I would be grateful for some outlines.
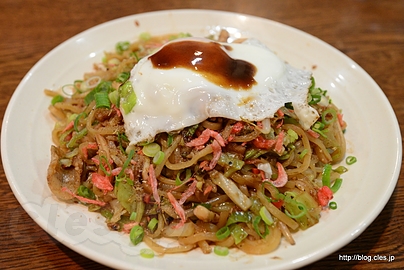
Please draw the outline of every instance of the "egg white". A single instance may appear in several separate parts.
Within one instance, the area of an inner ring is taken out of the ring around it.
[[[137,97],[137,103],[129,114],[124,114],[125,130],[132,145],[144,141],[151,141],[158,133],[175,131],[201,122],[210,117],[223,117],[236,120],[260,121],[264,119],[273,117],[275,112],[287,103],[291,101],[303,127],[307,129],[318,119],[318,113],[307,104],[307,96],[311,81],[311,72],[295,68],[288,64],[267,48],[257,41],[252,39],[240,44],[225,44],[232,47],[232,50],[225,50],[230,57],[246,61],[253,64],[257,70],[254,78],[257,83],[249,90],[227,89],[213,83],[200,74],[190,69],[182,68],[163,69],[155,68],[148,57],[141,59],[132,70],[130,80]],[[195,38],[188,38],[171,41],[175,42],[187,40],[202,42],[212,42],[211,40]]]

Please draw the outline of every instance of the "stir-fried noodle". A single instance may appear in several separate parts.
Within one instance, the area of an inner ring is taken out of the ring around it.
[[[64,201],[81,203],[87,206],[89,211],[98,212],[105,217],[106,224],[112,230],[129,233],[133,243],[144,242],[157,253],[172,253],[188,251],[199,247],[205,254],[211,252],[212,246],[235,247],[249,254],[261,254],[268,253],[277,248],[282,237],[294,245],[293,232],[311,227],[319,221],[321,210],[326,207],[341,183],[340,175],[345,171],[343,167],[331,170],[331,165],[340,162],[345,154],[345,142],[343,132],[346,126],[337,107],[326,97],[326,92],[312,84],[309,93],[309,104],[318,111],[320,117],[310,130],[305,130],[300,126],[291,104],[286,104],[271,118],[258,122],[238,121],[221,118],[210,118],[198,124],[175,132],[158,134],[152,142],[130,146],[125,133],[123,118],[116,101],[120,86],[128,79],[130,71],[139,59],[149,54],[169,40],[172,36],[152,37],[143,35],[136,43],[121,42],[117,44],[116,52],[106,53],[103,62],[94,66],[95,71],[84,75],[84,78],[64,87],[58,91],[45,90],[46,94],[53,97],[52,104],[49,108],[56,121],[52,136],[54,144],[51,149],[51,160],[48,172],[48,185],[55,196]],[[164,247],[155,240],[164,237],[178,239],[178,247]]]

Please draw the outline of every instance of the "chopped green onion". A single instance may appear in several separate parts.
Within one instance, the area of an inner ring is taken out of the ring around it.
[[[137,213],[136,212],[132,212],[129,219],[131,220],[135,220],[137,216]]]
[[[321,122],[316,122],[313,126],[314,129],[323,130],[325,126],[326,125]]]
[[[79,148],[75,148],[75,149],[65,154],[65,157],[69,159],[74,157],[75,156],[79,153]]]
[[[77,91],[82,92],[81,89],[82,91],[81,87],[83,82],[83,80],[75,80],[73,83],[73,84]]]
[[[336,193],[340,188],[342,183],[342,179],[341,178],[337,178],[334,182],[333,186],[330,187],[331,191],[334,193]]]
[[[106,108],[110,108],[111,104],[110,103],[109,97],[107,92],[101,91],[103,92],[99,92],[95,93],[94,97],[96,104],[96,108],[100,108],[101,107]]]
[[[333,170],[336,172],[340,174],[347,172],[349,170],[347,168],[343,166],[340,166],[335,169]]]
[[[72,164],[72,160],[69,158],[63,158],[59,160],[59,164],[66,168],[71,166]]]
[[[101,77],[99,76],[95,76],[88,78],[85,82],[84,80],[84,84],[81,84],[81,89],[78,89],[80,93],[82,89],[84,92],[92,89],[98,86],[102,81]]]
[[[289,134],[290,141],[291,143],[295,142],[298,138],[298,135],[294,130],[290,129],[287,131],[288,136]]]
[[[192,176],[192,172],[188,167],[185,172],[186,174],[184,180],[181,181],[180,176],[182,172],[183,171],[179,171],[177,174],[176,178],[175,183],[178,187],[180,185],[185,181],[187,180]]]
[[[82,197],[84,197],[86,198],[95,200],[96,199],[95,195],[92,190],[91,190],[85,186],[84,185],[80,185],[77,191],[77,194]]]
[[[128,114],[133,108],[136,105],[137,101],[137,97],[132,85],[131,81],[126,81],[124,84],[119,87],[120,95],[120,104],[125,114]]]
[[[185,136],[188,137],[192,137],[196,131],[199,125],[197,124],[196,124],[192,126],[187,129]]]
[[[124,174],[125,169],[126,169],[130,162],[134,154],[134,150],[133,149],[129,152],[128,157],[125,161],[122,167],[121,172],[118,174],[117,179],[122,178],[122,177]]]
[[[151,39],[151,34],[147,32],[143,32],[139,35],[139,39],[143,41],[149,41],[147,40]]]
[[[307,151],[309,150],[305,149],[299,154],[299,158],[301,159],[305,158],[303,157],[309,152]]]
[[[116,79],[117,82],[122,83],[123,83],[128,80],[130,76],[130,72],[123,72],[121,73],[120,73]]]
[[[214,249],[214,253],[219,256],[227,256],[229,253],[229,249],[226,247],[219,246],[215,246]]]
[[[140,58],[137,54],[136,52],[132,52],[131,51],[130,56],[135,58],[137,62],[141,59]]]
[[[325,125],[329,125],[336,121],[337,117],[337,113],[334,108],[330,108],[326,110],[321,114],[322,123]]]
[[[78,146],[78,144],[77,142],[81,139],[86,135],[87,135],[88,131],[86,128],[83,128],[82,130],[74,134],[72,138],[70,140],[66,145],[68,148],[74,148]]]
[[[327,138],[327,135],[325,133],[329,130],[324,129],[325,125],[324,124],[320,122],[317,122],[313,125],[312,130],[314,131],[322,136],[322,137]]]
[[[228,226],[225,226],[223,227],[216,232],[216,236],[218,240],[223,240],[227,238],[230,234],[230,230]]]
[[[108,95],[108,97],[111,103],[118,107],[119,107],[119,91],[116,90],[111,92]]]
[[[154,231],[154,230],[156,227],[158,223],[158,220],[156,218],[152,218],[149,222],[148,225],[148,229],[152,231]]]
[[[51,104],[54,105],[57,103],[62,102],[64,101],[64,97],[60,95],[57,95],[53,97],[51,101]]]
[[[126,141],[124,142],[129,142],[129,139],[127,137],[125,133],[119,133],[117,134],[119,145],[119,146],[122,152],[125,153],[125,149],[123,147],[123,142]]]
[[[329,208],[333,210],[336,210],[337,208],[337,203],[333,201],[332,200],[329,204]]]
[[[121,41],[116,44],[115,48],[117,52],[117,53],[121,54],[123,51],[128,50],[130,46],[130,42],[126,41]]]
[[[62,92],[68,96],[73,96],[77,91],[77,90],[73,84],[67,84],[62,87]]]
[[[79,132],[78,128],[78,124],[81,117],[85,117],[87,116],[85,112],[83,112],[78,115],[77,116],[74,120],[74,130],[77,132]]]
[[[106,176],[110,176],[111,174],[112,169],[111,165],[108,161],[106,156],[103,155],[99,157],[101,171],[102,170]],[[108,167],[108,171],[104,166],[105,163]]]
[[[259,212],[260,216],[265,223],[265,224],[270,225],[271,225],[275,222],[274,221],[270,213],[266,208],[267,207],[263,206],[261,207]]]
[[[103,208],[100,210],[100,214],[108,220],[112,218],[113,216],[113,215],[112,211],[108,209]]]
[[[326,96],[327,91],[323,90],[320,88],[315,87],[315,81],[314,77],[311,77],[312,84],[311,85],[309,89],[308,101],[309,105],[313,105],[319,103],[321,100],[322,96]]]
[[[330,177],[332,169],[332,166],[330,164],[326,164],[323,169],[322,178],[322,182],[323,186],[331,187],[330,186]]]
[[[346,161],[347,165],[351,165],[357,162],[357,158],[353,156],[348,156],[346,159]]]
[[[172,145],[171,144],[173,143],[173,135],[172,134],[168,134],[167,141],[167,145],[168,147]]]
[[[139,244],[143,239],[144,235],[144,229],[140,225],[136,225],[131,229],[130,234],[130,238],[131,242],[135,245]]]
[[[161,164],[163,161],[165,157],[165,153],[162,151],[158,151],[153,158],[153,163],[157,165]]]
[[[148,248],[144,248],[140,250],[140,256],[144,258],[149,259],[154,258],[154,254],[155,255],[153,250]]]
[[[152,143],[150,143],[144,146],[142,150],[143,154],[144,154],[149,157],[154,157],[161,149],[160,145],[154,142]]]

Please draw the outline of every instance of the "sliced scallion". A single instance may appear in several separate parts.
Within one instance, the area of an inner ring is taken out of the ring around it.
[[[223,227],[216,232],[216,236],[218,240],[223,240],[227,238],[230,234],[230,230],[228,226],[225,226]]]
[[[111,103],[115,105],[117,107],[119,107],[119,92],[117,90],[110,92],[108,95],[108,97]]]
[[[260,216],[265,223],[265,224],[270,225],[271,225],[275,222],[274,221],[271,214],[270,213],[266,208],[267,207],[263,206],[261,207],[259,212]]]
[[[295,142],[298,138],[298,135],[294,130],[290,129],[287,131],[288,137],[289,135],[290,141],[291,143]]]
[[[331,187],[330,186],[330,177],[332,169],[332,166],[330,164],[326,164],[323,169],[322,178],[322,182],[323,186]]]
[[[173,142],[173,135],[172,134],[168,134],[167,143],[168,148],[169,147],[169,145],[170,147]]]
[[[307,151],[309,150],[305,149],[299,154],[299,158],[301,159],[305,158],[303,157],[309,152]]]
[[[130,42],[128,41],[122,41],[117,43],[116,44],[115,48],[117,52],[117,53],[121,54],[123,51],[128,50],[130,46]]]
[[[346,163],[347,165],[351,165],[357,162],[357,158],[353,156],[348,156],[346,159]]]
[[[83,197],[90,199],[94,199],[92,200],[96,199],[95,195],[92,190],[91,190],[85,186],[84,185],[80,185],[77,191],[77,194],[82,197]]]
[[[74,129],[77,133],[79,130],[78,131],[79,122],[80,118],[82,117],[86,117],[86,113],[85,112],[81,112],[83,113],[78,114],[76,118],[74,120]]]
[[[162,151],[158,151],[153,158],[153,163],[157,165],[161,164],[163,161],[165,157],[165,153]]]
[[[140,225],[136,225],[131,229],[130,234],[130,238],[131,242],[135,245],[139,244],[143,239],[144,235],[144,229]]]
[[[349,170],[347,168],[343,166],[340,166],[335,169],[333,170],[336,172],[340,174],[347,172]]]
[[[121,73],[120,73],[116,79],[117,82],[123,83],[128,80],[128,79],[130,76],[130,72],[123,72]]]
[[[150,143],[144,146],[142,150],[143,154],[149,157],[154,157],[161,149],[160,145],[158,143],[152,142],[154,143]]]
[[[134,154],[134,150],[133,149],[129,152],[128,156],[123,165],[120,173],[118,174],[117,179],[123,178],[122,177],[124,174],[125,169],[127,168]]]
[[[337,117],[337,113],[334,108],[330,108],[326,110],[321,114],[322,123],[325,125],[329,125],[336,121]]]
[[[78,146],[78,144],[77,142],[85,136],[87,135],[88,131],[86,128],[83,128],[82,130],[74,134],[70,140],[66,145],[69,148],[74,148]]]
[[[96,104],[96,108],[110,108],[111,105],[108,94],[107,92],[101,91],[103,92],[99,92],[95,93],[94,97]]]
[[[120,94],[120,104],[125,114],[128,114],[133,108],[136,104],[137,100],[137,97],[132,85],[131,81],[127,81],[119,88]]]
[[[94,76],[89,78],[85,81],[84,82],[84,87],[81,88],[84,88],[80,90],[87,91],[96,87],[100,84],[102,80],[100,76]]]
[[[342,184],[342,180],[343,181],[341,178],[337,178],[334,182],[334,183],[330,188],[333,193],[336,193],[340,188]]]
[[[158,223],[158,220],[156,218],[152,218],[149,222],[148,224],[148,228],[149,230],[154,231]]]
[[[67,84],[62,87],[62,91],[65,95],[69,96],[73,96],[77,91],[77,90],[73,84]]]
[[[111,176],[111,173],[112,169],[111,165],[108,161],[106,156],[105,155],[101,155],[99,158],[100,163],[99,166],[100,164],[100,169],[103,171],[106,176]],[[105,169],[104,163],[108,168],[108,170],[106,167]]]
[[[183,171],[178,172],[176,178],[175,182],[176,186],[177,186],[181,185],[184,181],[188,180],[192,175],[192,172],[188,167],[185,171],[185,176],[184,180],[181,180],[180,176],[182,172]]]
[[[229,253],[229,249],[226,247],[219,246],[215,246],[214,249],[214,253],[219,256],[227,256]]]
[[[144,248],[140,250],[140,256],[144,258],[149,259],[154,258],[154,254],[155,255],[153,250],[148,248]]]
[[[136,219],[137,215],[137,213],[136,212],[132,212],[129,219],[133,221],[134,220]]]
[[[329,204],[329,208],[332,210],[336,210],[337,208],[337,203],[333,201],[332,200]]]
[[[141,34],[140,32],[139,39],[143,41],[147,41],[151,38],[151,34],[148,32],[142,32]]]
[[[51,104],[54,105],[57,103],[62,102],[64,101],[64,97],[60,95],[57,95],[53,97],[51,101]]]

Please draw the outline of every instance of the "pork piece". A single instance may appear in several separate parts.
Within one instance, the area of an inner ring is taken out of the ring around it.
[[[49,188],[56,197],[61,200],[68,201],[73,199],[74,197],[70,194],[62,190],[63,186],[67,188],[71,191],[75,193],[79,187],[81,182],[80,183],[81,176],[83,169],[83,160],[77,155],[73,158],[71,167],[64,168],[60,163],[60,159],[63,158],[65,153],[60,149],[52,145],[51,150],[51,161],[48,170],[47,179]]]

